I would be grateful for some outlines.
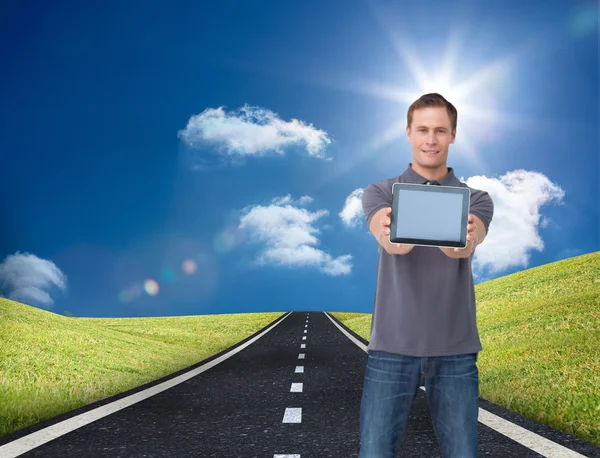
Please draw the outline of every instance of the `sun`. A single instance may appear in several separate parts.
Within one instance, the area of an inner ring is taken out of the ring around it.
[[[398,38],[398,27],[385,30],[398,56],[398,73],[402,75],[398,84],[392,85],[357,79],[355,83],[349,82],[344,83],[347,89],[382,99],[387,103],[398,103],[398,115],[373,136],[360,153],[344,159],[343,163],[325,179],[322,185],[336,179],[371,158],[386,146],[406,141],[406,114],[409,106],[422,95],[429,93],[439,93],[456,107],[458,114],[458,121],[456,139],[451,151],[453,158],[468,162],[474,169],[485,170],[486,146],[495,144],[508,134],[510,129],[519,130],[543,127],[544,120],[501,110],[504,100],[517,92],[519,77],[526,54],[534,54],[542,50],[547,38],[544,33],[536,33],[508,53],[482,64],[467,59],[468,42],[461,41],[460,35],[465,29],[455,24],[447,36],[434,41],[444,44],[440,55],[432,55],[422,49],[435,43],[421,43],[417,47],[405,36]],[[397,156],[399,148],[395,148],[389,152]]]
[[[460,38],[465,28],[454,23],[446,37],[434,41],[445,44],[441,55],[434,55],[421,49],[435,43],[425,43],[417,47],[405,36],[398,37],[398,28],[386,27],[383,14],[380,21],[397,53],[402,71],[407,76],[403,78],[402,87],[409,90],[372,83],[367,85],[367,92],[390,101],[400,102],[402,106],[401,115],[375,136],[371,146],[378,149],[405,136],[406,112],[411,104],[425,93],[439,93],[456,107],[458,112],[457,138],[453,147],[454,154],[462,159],[468,159],[474,167],[482,166],[480,148],[501,138],[503,129],[542,126],[539,119],[500,110],[504,98],[516,92],[524,54],[533,54],[542,49],[547,38],[544,33],[537,33],[521,43],[517,48],[483,64],[468,60],[468,43]]]

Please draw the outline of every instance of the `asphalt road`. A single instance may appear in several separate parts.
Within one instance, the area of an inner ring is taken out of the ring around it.
[[[0,438],[0,457],[128,457],[343,458],[358,457],[360,403],[367,357],[365,340],[346,328],[329,314],[321,312],[290,312],[235,346],[170,376],[40,423]],[[479,457],[600,457],[599,448],[480,399]],[[398,457],[441,457],[433,428],[424,389],[420,389],[411,411],[407,432]]]

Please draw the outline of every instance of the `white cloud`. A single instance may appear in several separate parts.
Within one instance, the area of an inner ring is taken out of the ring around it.
[[[547,226],[549,219],[540,215],[540,208],[552,201],[560,203],[565,194],[559,186],[553,183],[544,175],[538,172],[521,170],[515,170],[497,178],[490,178],[483,176],[470,177],[466,182],[471,187],[487,191],[494,201],[494,216],[487,236],[483,244],[477,248],[474,258],[474,275],[478,275],[483,268],[492,273],[496,273],[514,266],[527,267],[531,250],[543,251],[544,244],[538,232],[538,228]]]
[[[287,204],[292,205],[304,205],[312,202],[313,200],[311,197],[306,195],[302,196],[296,201],[292,199],[290,193],[285,196],[281,197],[277,197],[272,199],[272,203],[279,206]]]
[[[3,297],[30,305],[40,306],[46,308],[51,308],[54,302],[50,294],[47,290],[53,285],[64,291],[66,287],[67,278],[55,264],[50,261],[42,259],[32,254],[22,254],[18,252],[16,254],[7,256],[0,265],[0,289],[4,292]]]
[[[230,156],[262,155],[271,152],[283,155],[286,148],[297,145],[303,145],[306,149],[310,156],[324,158],[324,149],[331,141],[325,131],[317,129],[312,125],[296,119],[285,121],[279,118],[277,114],[265,108],[253,107],[247,104],[235,111],[228,113],[221,107],[215,109],[207,108],[201,113],[190,118],[186,127],[178,132],[178,137],[190,147],[196,147],[206,143],[215,144]]]
[[[320,242],[317,236],[320,231],[313,225],[321,218],[329,214],[328,210],[319,210],[312,212],[290,205],[291,198],[288,196],[272,200],[279,203],[266,206],[256,205],[243,209],[239,227],[249,232],[250,238],[264,244],[264,248],[260,253],[257,260],[258,265],[272,264],[299,267],[314,267],[329,275],[335,276],[348,274],[351,270],[351,255],[343,255],[335,258],[321,249],[316,248]],[[305,202],[313,199],[304,195],[300,200]]]
[[[346,198],[345,203],[343,210],[339,214],[340,217],[346,226],[355,226],[361,223],[361,218],[364,214],[362,207],[362,196],[364,191],[361,187],[355,190]]]
[[[298,201],[298,204],[301,205],[307,204],[312,202],[313,200],[310,196],[306,195],[303,196],[302,195]]]

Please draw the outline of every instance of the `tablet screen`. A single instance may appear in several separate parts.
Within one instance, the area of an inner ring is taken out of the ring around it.
[[[390,240],[395,243],[408,243],[431,246],[441,246],[464,247],[466,243],[466,230],[470,192],[469,188],[428,185],[395,184],[392,212],[393,223],[391,229]]]

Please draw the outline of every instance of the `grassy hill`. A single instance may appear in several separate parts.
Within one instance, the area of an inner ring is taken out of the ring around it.
[[[0,297],[0,436],[90,403],[128,390],[183,369],[231,346],[266,326],[284,313],[260,313],[179,317],[137,318],[84,318],[66,317]],[[535,268],[476,285],[478,327],[484,350],[479,356],[480,395],[484,398],[596,445],[600,445],[600,360],[598,343],[600,339],[600,251]],[[371,314],[331,313],[367,340],[371,323]]]
[[[82,318],[66,317],[20,303],[0,298],[0,436],[74,409],[128,390],[171,374],[207,358],[237,343],[265,327],[285,313],[260,313],[174,317],[138,318]]]

